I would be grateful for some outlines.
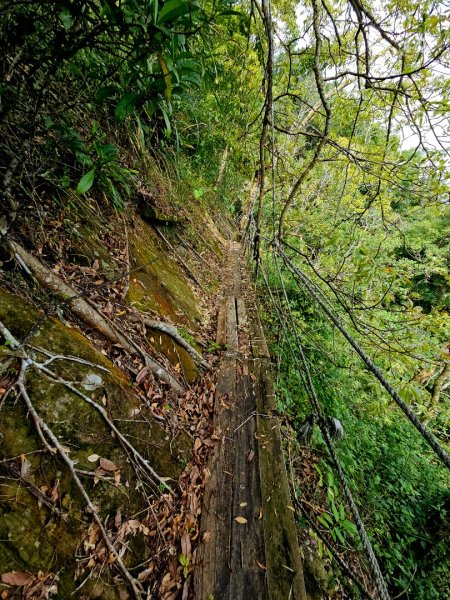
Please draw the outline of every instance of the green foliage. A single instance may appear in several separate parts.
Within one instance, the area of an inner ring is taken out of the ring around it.
[[[448,546],[444,540],[448,521],[444,506],[448,503],[448,473],[434,461],[432,452],[418,433],[398,410],[394,409],[378,385],[355,359],[350,348],[336,338],[336,333],[308,296],[298,287],[290,276],[284,273],[284,285],[303,342],[317,392],[325,414],[338,418],[343,424],[345,436],[336,448],[390,586],[397,593],[408,589],[407,597],[434,600],[440,598],[442,568],[432,549],[439,543],[438,557]],[[281,357],[278,389],[279,407],[288,414],[293,425],[298,428],[311,409],[291,350],[296,344],[291,327],[280,330],[272,304],[267,304],[266,323],[272,330],[273,355]],[[324,457],[316,468],[320,476],[319,483],[326,491],[327,504],[318,518],[319,524],[332,538],[338,546],[361,548],[356,529],[343,502],[340,487],[329,462]],[[414,374],[415,362],[403,356],[391,355],[391,365],[398,363],[390,372],[390,378],[397,376],[397,383],[404,399],[418,412],[423,412],[438,436],[442,426],[428,409],[430,394],[418,381],[410,380],[410,368]],[[273,260],[266,257],[270,285],[276,290],[280,285],[278,270]],[[327,455],[325,444],[316,429],[312,443],[322,457]],[[362,246],[355,256],[357,273],[361,273],[360,260],[365,265],[366,249]],[[441,526],[433,527],[436,515],[440,515]],[[445,338],[440,338],[432,347],[436,350]],[[377,363],[382,362],[383,357],[378,349]],[[429,337],[435,330],[426,333]]]

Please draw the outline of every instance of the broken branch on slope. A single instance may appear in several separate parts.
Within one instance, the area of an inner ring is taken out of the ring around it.
[[[114,344],[119,344],[125,351],[134,356],[139,355],[143,357],[145,364],[157,379],[169,385],[175,392],[180,393],[184,391],[182,386],[177,380],[167,369],[152,358],[136,344],[126,336],[124,332],[102,314],[85,299],[53,272],[32,255],[27,252],[24,248],[12,240],[7,240],[8,244],[18,262],[28,270],[41,286],[59,296],[69,305],[72,312],[86,324],[93,328]]]

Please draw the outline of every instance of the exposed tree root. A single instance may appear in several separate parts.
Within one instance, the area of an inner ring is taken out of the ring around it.
[[[41,285],[66,301],[75,315],[88,325],[100,333],[113,343],[121,345],[124,350],[133,356],[141,355],[150,372],[158,379],[169,385],[175,392],[180,393],[184,391],[182,386],[172,374],[164,367],[158,363],[136,344],[119,328],[102,314],[85,299],[78,294],[59,277],[17,243],[8,239],[8,244],[19,263],[25,266],[38,282]]]
[[[133,322],[143,322],[146,327],[159,331],[168,335],[193,358],[196,363],[206,370],[211,368],[208,362],[204,360],[199,352],[181,335],[176,327],[170,324],[163,322],[147,318],[146,317],[134,314],[129,317],[129,320]]]

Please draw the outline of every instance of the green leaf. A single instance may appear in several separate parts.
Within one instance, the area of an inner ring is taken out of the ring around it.
[[[322,525],[328,529],[330,528],[330,526],[328,522],[327,522],[323,516],[324,515],[319,515],[317,518],[317,519]]]
[[[189,566],[190,562],[190,558],[184,555],[185,554],[180,554],[179,557],[179,561],[182,566],[185,567]]]
[[[100,87],[95,96],[95,100],[99,102],[100,102],[116,94],[119,90],[120,89],[116,86],[110,85],[108,86]]]
[[[172,130],[171,127],[169,116],[165,108],[166,107],[160,106],[160,109],[164,119],[166,127],[165,131],[165,135],[167,139],[170,138]]]
[[[163,23],[167,21],[174,20],[183,15],[189,13],[190,8],[189,3],[184,0],[168,0],[164,5],[159,13],[158,18],[158,23]],[[191,13],[194,8],[199,9],[196,7],[191,7]]]
[[[121,197],[117,189],[114,185],[112,181],[108,178],[108,184],[107,184],[109,192],[109,196],[112,203],[115,208],[119,210],[123,208],[123,202]]]
[[[201,188],[197,189],[194,189],[193,192],[194,198],[198,200],[199,199],[204,195],[204,190]]]
[[[61,11],[60,10],[59,17],[65,29],[68,30],[72,27],[73,23],[73,17],[71,13],[68,8],[64,7]]]
[[[85,194],[92,186],[94,182],[95,176],[95,168],[93,168],[84,175],[80,180],[75,191],[79,194]]]
[[[335,528],[334,530],[336,534],[337,537],[343,545],[347,545],[346,544],[345,540],[339,528]]]
[[[67,175],[63,175],[60,181],[61,188],[67,189],[70,187],[71,181],[69,176]]]
[[[349,533],[353,535],[357,535],[358,533],[358,531],[355,525],[350,521],[346,519],[342,522],[342,525]]]
[[[141,94],[134,92],[129,92],[123,96],[118,103],[115,110],[115,115],[116,121],[122,121],[134,111],[138,99]]]
[[[116,147],[112,144],[104,144],[95,143],[94,146],[99,158],[111,161],[110,160],[117,157],[118,151]]]

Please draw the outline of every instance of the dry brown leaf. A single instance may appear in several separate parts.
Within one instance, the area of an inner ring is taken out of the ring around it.
[[[51,502],[56,503],[56,502],[59,498],[59,480],[56,480],[54,486],[47,491],[47,495],[48,495],[51,501]]]
[[[118,470],[118,468],[111,460],[104,458],[100,458],[100,467],[106,471],[113,472]]]
[[[144,366],[138,373],[136,377],[136,383],[139,384],[147,377],[148,373],[148,367]]]
[[[141,524],[139,520],[135,519],[132,519],[127,522],[127,525],[131,532],[135,532],[138,531],[141,526]]]
[[[181,537],[181,544],[182,554],[186,557],[190,557],[191,553],[191,541],[188,532],[185,532]]]
[[[12,572],[3,573],[1,576],[1,581],[5,584],[17,586],[21,586],[28,582],[32,576],[28,573],[20,571],[10,571]]]
[[[212,535],[210,531],[205,531],[202,537],[202,541],[205,543],[209,543],[211,539]]]
[[[104,308],[103,307],[103,311],[107,316],[111,317],[113,314],[113,307],[112,303],[108,300],[108,301]]]
[[[115,526],[117,529],[121,526],[122,522],[122,517],[120,508],[117,508],[117,509],[114,521]]]
[[[246,518],[241,516],[239,516],[234,519],[240,524],[246,524],[248,522]]]
[[[182,596],[182,600],[188,600],[189,596],[189,592],[190,582],[188,578],[184,583],[183,587]]]

